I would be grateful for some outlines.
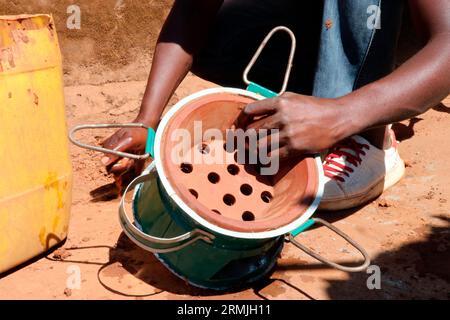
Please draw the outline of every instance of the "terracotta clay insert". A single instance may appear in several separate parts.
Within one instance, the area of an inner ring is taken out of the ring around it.
[[[203,141],[201,136],[199,141],[192,141],[188,149],[191,153],[184,153],[174,160],[173,151],[180,141],[173,138],[173,133],[176,129],[185,128],[194,138],[194,121],[202,121],[202,134],[208,129],[219,129],[225,138],[227,129],[231,128],[243,108],[249,103],[254,102],[252,98],[230,93],[213,93],[189,102],[173,115],[164,130],[161,142],[161,156],[164,170],[171,185],[182,200],[201,217],[218,226],[229,230],[241,232],[260,232],[278,229],[300,218],[314,201],[318,186],[318,172],[314,158],[308,157],[280,163],[279,172],[274,176],[260,176],[255,166],[238,164],[235,150],[226,150],[226,141],[220,140]],[[218,154],[223,160],[221,165],[214,162]],[[199,163],[192,160],[196,157],[203,160]]]

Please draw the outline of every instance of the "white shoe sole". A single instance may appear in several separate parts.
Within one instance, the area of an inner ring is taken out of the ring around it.
[[[373,200],[383,193],[384,191],[393,186],[400,181],[403,176],[405,172],[405,165],[403,160],[399,158],[395,166],[386,174],[384,178],[378,182],[368,190],[351,197],[344,198],[340,199],[334,199],[321,202],[319,206],[319,210],[335,211],[353,208],[367,203]]]

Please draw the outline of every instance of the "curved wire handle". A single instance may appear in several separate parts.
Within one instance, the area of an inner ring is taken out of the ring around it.
[[[132,154],[100,147],[86,144],[80,142],[75,139],[74,135],[77,131],[89,129],[94,129],[117,128],[143,128],[148,130],[152,129],[147,126],[141,123],[129,123],[125,124],[103,124],[81,125],[77,126],[71,129],[69,133],[69,140],[75,145],[82,148],[104,153],[109,154],[115,155],[121,157],[128,158],[136,160],[145,160],[151,156],[150,151],[149,153],[147,149],[145,154],[141,155]],[[148,139],[148,144],[152,140]]]
[[[182,235],[177,236],[173,238],[162,238],[149,235],[139,229],[130,219],[126,211],[125,199],[125,195],[140,184],[153,180],[154,184],[156,180],[157,174],[154,162],[151,165],[152,169],[149,173],[139,176],[128,185],[120,202],[119,209],[119,220],[122,228],[126,235],[137,245],[147,251],[155,253],[167,253],[177,251],[192,244],[198,240],[202,240],[208,243],[212,243],[215,238],[213,234],[200,229],[195,229]]]
[[[261,53],[269,41],[276,32],[280,31],[284,31],[289,34],[292,42],[289,57],[288,63],[283,83],[281,90],[279,93],[279,95],[283,94],[286,91],[291,72],[293,65],[293,61],[296,49],[296,38],[293,32],[288,28],[284,26],[278,26],[270,31],[270,32],[264,39],[244,71],[243,78],[244,83],[250,86],[251,82],[248,78],[248,75],[250,71],[259,57]]]
[[[288,241],[295,245],[298,248],[319,261],[325,264],[342,271],[349,272],[360,272],[366,270],[370,263],[370,258],[366,250],[357,243],[342,231],[326,221],[322,219],[318,218],[312,218],[311,221],[305,229],[306,229],[314,223],[318,223],[323,225],[331,230],[347,241],[363,255],[364,261],[361,265],[353,267],[345,266],[331,261],[325,258],[299,243],[299,242],[295,240],[295,236],[302,231],[289,234],[288,237]]]

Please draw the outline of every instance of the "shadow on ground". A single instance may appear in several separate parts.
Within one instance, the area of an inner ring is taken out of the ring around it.
[[[369,275],[364,273],[351,274],[349,280],[337,281],[330,281],[327,291],[331,299],[450,299],[450,217],[439,216],[441,220],[448,225],[443,227],[431,227],[428,235],[425,240],[407,244],[394,251],[387,251],[372,259],[372,264],[381,267],[381,290],[368,290],[366,283]]]
[[[219,291],[202,289],[191,286],[185,281],[172,274],[153,254],[144,250],[136,246],[123,232],[118,239],[115,247],[110,248],[109,253],[109,262],[103,265],[98,272],[98,280],[106,289],[114,293],[124,296],[135,296],[133,295],[104,284],[102,280],[102,271],[114,264],[118,263],[125,271],[141,281],[157,289],[157,294],[161,292],[168,292],[179,295],[200,296],[214,296],[238,292],[250,289],[254,294],[253,298],[257,297],[265,300],[269,300],[267,293],[272,297],[283,298],[283,294],[279,295],[274,288],[281,286],[287,287],[291,290],[296,291],[303,299],[315,299],[300,287],[302,285],[294,284],[288,280],[273,277],[273,271],[283,269],[283,267],[279,266],[263,279],[250,285],[240,287],[232,291]],[[331,222],[335,222],[348,216],[361,209],[361,207],[342,211],[331,215],[324,213],[319,213],[320,216]],[[295,265],[289,266],[289,269],[301,270],[322,269],[330,268],[322,263],[306,264],[301,259]],[[310,229],[319,228],[315,226]],[[146,296],[154,295],[153,293]]]
[[[438,216],[445,225],[432,227],[422,238],[426,240],[406,244],[395,251],[386,251],[372,259],[372,264],[381,267],[381,290],[368,290],[367,285],[367,279],[371,275],[363,272],[350,274],[348,280],[328,280],[327,294],[330,299],[450,299],[450,217]],[[250,287],[243,287],[234,291],[228,292],[200,289],[192,286],[174,275],[161,264],[154,255],[140,248],[130,241],[126,235],[122,233],[118,239],[116,246],[79,247],[66,249],[67,251],[97,248],[109,248],[109,261],[105,263],[89,261],[77,261],[66,259],[60,262],[99,265],[98,280],[108,291],[127,297],[149,297],[164,292],[180,295],[199,296],[214,296],[251,289],[254,295],[250,292],[253,298],[257,297],[268,300],[267,291],[271,297],[283,298],[283,294],[277,296],[270,287],[282,285],[296,291],[303,299],[314,299],[301,284],[273,277],[273,273]],[[120,278],[125,274],[129,274],[156,289],[149,294],[137,295],[130,293],[121,283]],[[326,269],[330,267],[319,263],[308,264],[299,259],[298,263],[276,267],[277,271]],[[329,220],[331,222],[339,220],[351,214],[355,209],[345,211]],[[110,267],[115,270],[117,279],[113,281],[114,285],[106,284],[104,280],[112,274]],[[320,214],[326,219],[328,215]],[[118,268],[123,271],[117,272]]]
[[[440,104],[432,108],[436,111],[450,114],[450,107],[447,107],[444,103],[440,103]]]
[[[109,249],[109,262],[105,264],[99,269],[98,276],[99,282],[108,290],[114,293],[124,296],[136,296],[105,284],[103,280],[103,270],[114,264],[118,263],[125,271],[141,281],[157,289],[157,293],[142,296],[151,296],[165,291],[173,294],[195,296],[213,296],[243,291],[252,288],[255,292],[269,283],[269,279],[272,274],[272,272],[264,279],[251,285],[244,285],[231,291],[220,291],[203,289],[192,286],[185,281],[172,274],[153,254],[144,250],[137,246],[122,232],[115,247]]]
[[[109,255],[110,260],[108,264],[119,262],[124,269],[138,279],[162,291],[165,291],[181,295],[206,296],[217,294],[215,291],[203,290],[191,286],[186,282],[174,275],[162,265],[160,261],[151,253],[144,250],[137,246],[122,232],[115,247],[110,250]]]
[[[424,119],[420,118],[415,117],[410,119],[409,120],[408,126],[402,123],[396,123],[392,125],[392,128],[395,133],[396,137],[397,140],[401,142],[409,139],[413,137],[415,133],[414,128],[415,124],[423,120]]]

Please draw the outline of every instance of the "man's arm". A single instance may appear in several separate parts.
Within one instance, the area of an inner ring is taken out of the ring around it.
[[[156,46],[149,77],[139,114],[134,122],[140,122],[156,129],[162,113],[174,91],[190,70],[194,55],[201,47],[206,39],[210,24],[213,22],[223,0],[176,0],[174,5],[162,29]],[[143,153],[145,147],[147,134],[145,129],[122,129],[104,141],[103,146],[107,148],[127,152]],[[107,167],[109,172],[119,175],[135,166],[135,161],[127,159],[119,161],[119,157],[108,155],[102,159],[102,163]]]
[[[367,128],[383,125],[404,120],[425,112],[431,107],[435,106],[449,94],[450,88],[450,2],[446,0],[437,0],[433,1],[423,0],[409,0],[410,8],[415,24],[419,31],[425,38],[426,44],[419,52],[392,73],[384,78],[366,86],[341,99],[342,106],[350,106],[351,112],[357,115],[356,118],[359,123],[355,123],[353,131],[358,132]]]
[[[450,4],[448,0],[410,0],[409,4],[415,21],[425,37],[426,44],[418,53],[389,75],[340,98],[334,99],[324,99],[289,93],[277,98],[265,100],[248,105],[241,116],[239,125],[251,128],[279,128],[280,149],[276,151],[282,158],[300,153],[320,151],[330,147],[339,141],[347,137],[375,127],[404,120],[420,114],[437,104],[450,93]],[[268,114],[266,118],[247,125],[252,117]]]
[[[174,92],[191,68],[194,54],[196,54],[202,46],[207,37],[210,24],[213,22],[223,0],[178,0],[175,3],[161,31],[155,51],[152,66],[142,104],[141,110],[137,119],[139,121],[155,127],[158,123],[163,110]]]

